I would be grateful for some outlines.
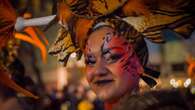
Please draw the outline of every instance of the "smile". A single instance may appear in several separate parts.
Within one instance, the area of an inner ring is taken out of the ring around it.
[[[98,80],[94,82],[96,85],[101,86],[108,84],[113,82],[115,80]]]

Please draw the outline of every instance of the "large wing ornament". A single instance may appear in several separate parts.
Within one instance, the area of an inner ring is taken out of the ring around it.
[[[16,13],[15,11],[11,5],[8,0],[1,0],[0,5],[0,11],[1,9],[0,14],[0,48],[4,46],[5,46],[9,39],[13,38],[14,24],[15,26],[16,18]]]
[[[112,13],[120,7],[121,7],[129,0],[60,0],[67,4],[67,6],[71,8],[72,13],[80,17],[89,18],[96,18],[102,16],[107,15]]]
[[[156,14],[156,15],[147,16],[135,17],[127,17],[123,19],[128,22],[130,24],[137,30],[142,33],[143,33],[144,36],[153,42],[158,43],[164,42],[163,36],[162,34],[163,30],[168,29],[172,30],[180,34],[185,38],[188,38],[192,32],[194,28],[194,25],[192,19],[193,21],[194,17],[190,17],[192,16],[186,14],[182,15],[172,16]],[[192,23],[189,23],[190,22]]]
[[[168,29],[169,29],[178,33],[185,38],[188,38],[194,29],[194,25],[195,23],[193,19],[195,18],[194,14],[194,10],[195,2],[192,0],[173,0],[175,1],[169,0],[162,0],[164,1],[156,0],[142,0],[146,7],[148,7],[150,14],[146,16],[142,15],[134,16],[127,16],[123,19],[126,21],[130,24],[137,30],[140,32],[142,32],[144,36],[153,42],[159,43],[160,42],[164,42],[163,36],[162,34],[163,30]],[[149,4],[147,5],[146,3],[148,2]],[[156,4],[154,5],[149,5],[151,4]]]
[[[61,26],[58,31],[58,34],[55,41],[51,46],[49,50],[49,53],[52,55],[57,56],[58,61],[62,64],[65,65],[67,64],[68,59],[70,55],[71,54],[75,52],[77,53],[77,58],[80,59],[82,55],[82,48],[84,45],[84,40],[89,29],[91,27],[94,20],[94,18],[90,18],[81,16],[74,13],[68,5],[66,3],[68,2],[63,1],[58,3],[58,10],[57,15],[59,23]],[[84,3],[86,2],[81,2]],[[79,2],[78,0],[77,2]]]
[[[10,3],[10,1],[8,0],[0,0],[0,44],[0,52],[4,53],[2,52],[3,48],[7,48],[10,46],[9,41],[11,41],[14,39],[19,39],[23,41],[27,42],[39,48],[40,48],[43,61],[44,62],[46,62],[46,56],[47,54],[45,45],[42,43],[38,36],[42,37],[42,38],[46,43],[47,44],[48,43],[47,40],[42,32],[36,27],[31,27],[33,26],[37,26],[47,24],[55,17],[55,15],[48,18],[49,17],[44,17],[44,19],[34,19],[36,20],[28,19],[28,20],[23,17],[17,17],[17,14],[15,10]],[[14,82],[9,75],[10,72],[9,71],[4,63],[1,63],[3,61],[0,61],[0,85],[1,84],[11,88],[17,92],[23,93],[25,95],[36,99],[39,98],[28,91],[29,90],[24,89]],[[26,28],[24,30],[24,27],[28,27]],[[21,32],[16,32],[16,31],[20,31]],[[6,63],[9,62],[8,60]],[[5,60],[7,59],[2,59]]]
[[[66,65],[66,63],[70,54],[79,50],[73,43],[69,32],[64,28],[60,28],[58,31],[58,35],[56,40],[55,41],[52,45],[49,51],[50,54],[56,56],[57,56],[57,58],[59,62],[63,62],[63,65]]]

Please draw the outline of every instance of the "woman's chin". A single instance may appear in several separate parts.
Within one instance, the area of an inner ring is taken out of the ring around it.
[[[98,91],[95,92],[98,98],[104,101],[111,101],[115,99],[116,99],[117,95],[116,92],[115,92],[110,89],[105,89],[100,91],[96,92]]]

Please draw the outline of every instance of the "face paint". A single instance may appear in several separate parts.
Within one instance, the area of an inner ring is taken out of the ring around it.
[[[124,37],[118,35],[112,28],[108,27],[101,27],[101,28],[92,33],[91,34],[86,44],[85,51],[85,59],[86,65],[87,79],[92,89],[97,95],[100,99],[111,101],[116,99],[120,97],[126,93],[128,91],[132,91],[133,89],[138,87],[139,78],[138,71],[137,71],[140,66],[139,62],[133,50],[133,46],[129,43],[127,41]]]

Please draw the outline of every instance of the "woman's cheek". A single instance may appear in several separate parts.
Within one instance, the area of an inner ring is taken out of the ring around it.
[[[88,82],[91,82],[93,76],[94,70],[94,68],[90,67],[87,66],[86,69],[86,74]]]
[[[111,70],[109,71],[113,71],[111,72],[117,74],[122,74],[126,72],[127,72],[127,68],[130,68],[130,65],[126,64],[128,63],[128,54],[126,54],[116,62],[112,64],[109,64],[107,67]]]
[[[112,72],[110,73],[112,73],[116,75],[120,75],[120,74],[124,73],[124,71],[121,67],[121,64],[117,63],[113,64],[106,67]]]

